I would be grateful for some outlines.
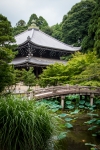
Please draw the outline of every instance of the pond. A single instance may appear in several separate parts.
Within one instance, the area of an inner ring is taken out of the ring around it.
[[[71,96],[66,96],[65,104],[65,108],[62,112],[60,104],[57,100],[58,99],[54,100],[55,99],[45,100],[41,101],[41,103],[46,103],[51,110],[63,120],[62,124],[64,125],[64,128],[60,136],[56,142],[56,146],[55,146],[54,150],[89,150],[95,146],[98,146],[99,150],[100,148],[100,99],[95,99],[95,102],[93,106],[90,106],[89,100],[85,100],[84,97],[80,101],[79,96],[80,95],[72,95],[74,96],[69,95]],[[66,133],[67,131],[67,135]]]
[[[91,146],[87,144],[86,146],[85,143],[89,143],[93,144],[98,145],[99,148],[100,142],[100,137],[96,137],[92,136],[92,135],[91,131],[88,131],[88,129],[90,125],[87,125],[87,126],[83,123],[90,119],[84,112],[84,114],[80,114],[79,116],[77,115],[78,118],[74,121],[71,121],[72,125],[73,123],[73,128],[71,129],[70,130],[67,134],[67,137],[61,140],[59,140],[58,144],[57,142],[57,147],[55,147],[55,150],[90,150],[91,148]]]

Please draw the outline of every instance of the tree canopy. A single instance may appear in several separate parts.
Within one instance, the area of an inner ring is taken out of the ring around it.
[[[64,15],[62,23],[62,33],[63,41],[68,44],[74,45],[75,46],[80,46],[83,39],[87,34],[88,30],[88,25],[91,17],[91,13],[93,9],[95,6],[95,1],[93,0],[85,0],[87,1],[82,1],[74,5],[70,11],[69,11],[67,15]]]
[[[15,40],[12,35],[12,28],[10,23],[7,19],[6,17],[1,14],[0,15],[0,92],[2,92],[6,86],[10,85],[14,83],[14,80],[13,67],[10,65],[9,64],[14,57],[14,53],[12,51],[11,47],[13,47],[13,45],[9,45],[14,42],[15,42]]]
[[[93,50],[91,51],[95,50],[98,56],[100,57],[100,1],[98,0],[96,0],[96,4],[94,10],[93,8],[92,17],[89,24],[88,34],[87,35],[84,39],[82,43],[82,49],[84,52],[89,50]]]
[[[70,84],[90,85],[96,86],[100,86],[100,69],[99,62],[100,64],[100,59],[98,59],[96,53],[94,52],[89,52],[85,54],[79,52],[75,52],[77,53],[73,54],[72,58],[68,61],[66,65],[61,64],[57,64],[51,65],[47,67],[40,76],[40,85],[46,87],[44,86],[51,85]]]
[[[22,20],[19,20],[16,24],[17,28],[19,26],[25,26],[26,24],[26,22],[25,21],[21,19]]]

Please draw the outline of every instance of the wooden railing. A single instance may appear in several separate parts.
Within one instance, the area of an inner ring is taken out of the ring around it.
[[[41,88],[37,90],[34,90],[33,93],[33,97],[36,99],[40,99],[52,97],[64,95],[74,94],[87,95],[93,94],[96,95],[100,95],[100,87],[87,86],[71,85],[67,85],[63,86],[57,86],[51,87]]]
[[[23,96],[26,96],[30,99],[35,98],[37,100],[45,98],[55,97],[58,96],[62,96],[72,94],[87,95],[92,95],[90,96],[94,95],[92,96],[96,95],[100,95],[100,87],[90,86],[86,86],[72,85],[66,84],[68,85],[60,86],[53,86],[44,88],[40,88],[36,90],[36,89],[32,91],[28,92],[30,91],[24,92],[20,92],[22,91],[17,92],[13,92],[13,94],[19,94]]]

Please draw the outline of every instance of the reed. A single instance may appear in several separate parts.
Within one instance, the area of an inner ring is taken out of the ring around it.
[[[55,122],[56,122],[54,117],[53,116],[47,109],[44,105],[38,106],[37,107],[33,101],[24,100],[11,96],[8,97],[1,97],[0,100],[0,150],[45,150],[48,146],[49,141],[51,138],[56,127]]]

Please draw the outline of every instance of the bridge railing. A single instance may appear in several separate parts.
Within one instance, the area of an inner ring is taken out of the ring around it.
[[[100,87],[90,86],[86,86],[72,85],[66,84],[68,85],[60,86],[53,86],[44,88],[40,88],[40,89],[34,91],[34,95],[45,93],[51,93],[49,92],[55,93],[59,91],[65,91],[63,90],[68,91],[72,91],[70,90],[75,91],[79,93],[84,92],[88,92],[93,93],[91,92],[99,93],[100,91]]]

